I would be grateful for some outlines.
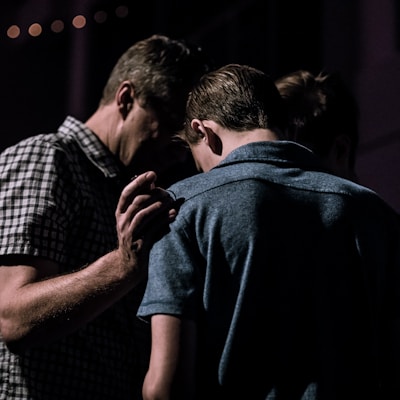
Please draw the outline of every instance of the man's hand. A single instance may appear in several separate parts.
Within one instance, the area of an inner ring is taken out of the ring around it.
[[[127,259],[131,259],[145,248],[147,253],[157,234],[166,229],[169,222],[173,221],[177,213],[174,200],[167,191],[155,186],[155,182],[157,177],[154,172],[150,171],[140,175],[131,181],[123,190],[119,200],[115,214],[116,218],[118,238],[118,247]]]

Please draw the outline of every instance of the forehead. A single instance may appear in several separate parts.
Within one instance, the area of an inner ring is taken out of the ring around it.
[[[153,110],[159,121],[162,126],[176,133],[183,128],[183,124],[185,112],[185,106],[182,102],[170,100],[171,101],[161,101],[157,99],[152,99],[147,101],[146,106],[152,110]]]

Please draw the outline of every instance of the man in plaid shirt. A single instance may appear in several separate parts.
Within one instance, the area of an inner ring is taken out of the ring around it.
[[[156,229],[174,218],[176,212],[167,193],[155,186],[155,181],[177,158],[181,151],[171,154],[173,133],[181,128],[186,97],[192,85],[209,67],[209,62],[200,49],[185,42],[158,35],[154,35],[135,44],[124,53],[115,66],[105,87],[98,110],[84,123],[69,115],[55,133],[38,135],[27,139],[5,150],[0,157],[0,399],[15,400],[103,400],[141,399],[142,380],[148,365],[149,327],[137,319],[136,311],[142,295],[148,249]],[[140,177],[130,182],[134,174]]]

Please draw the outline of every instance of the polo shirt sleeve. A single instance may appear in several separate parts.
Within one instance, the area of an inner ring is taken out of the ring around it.
[[[168,314],[190,319],[195,317],[201,298],[201,259],[194,245],[195,241],[189,239],[185,231],[178,218],[175,222],[171,224],[171,230],[162,239],[155,243],[150,253],[149,264],[149,272],[146,290],[141,304],[138,311],[138,316],[144,319],[149,319],[150,316],[156,314]]]

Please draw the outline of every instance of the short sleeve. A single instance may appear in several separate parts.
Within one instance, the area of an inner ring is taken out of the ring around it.
[[[28,139],[4,151],[0,156],[0,219],[2,223],[0,230],[0,254],[22,254],[39,256],[51,259],[62,264],[66,256],[64,248],[69,221],[73,216],[78,205],[74,196],[74,186],[68,176],[69,167],[67,158],[63,151],[53,144],[44,140],[44,134]]]
[[[149,273],[146,290],[140,307],[138,311],[138,316],[145,319],[155,314],[168,314],[190,318],[194,317],[199,304],[198,302],[201,297],[201,267],[200,258],[194,247],[195,241],[189,240],[183,227],[178,222],[172,224],[170,232],[166,235],[154,245],[150,253],[149,264]]]

